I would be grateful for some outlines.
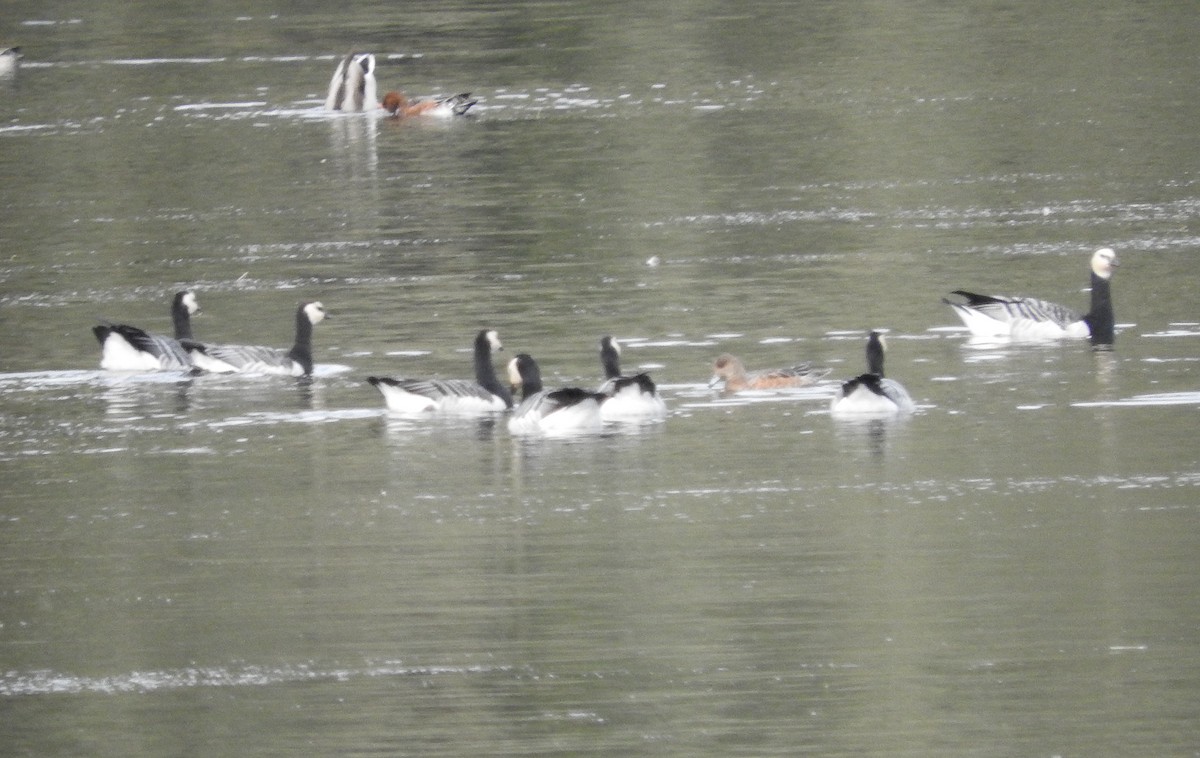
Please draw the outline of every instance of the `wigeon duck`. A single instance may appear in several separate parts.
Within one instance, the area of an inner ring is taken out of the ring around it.
[[[382,103],[382,108],[393,117],[400,118],[419,116],[449,117],[466,115],[468,110],[478,101],[471,99],[469,92],[437,99],[409,101],[404,94],[396,91],[390,91],[385,94]]]
[[[747,372],[741,360],[731,354],[721,354],[713,364],[714,374],[708,385],[712,387],[720,382],[724,381],[724,391],[731,393],[746,390],[762,390],[804,387],[814,384],[830,372],[828,368],[815,368],[806,363],[784,368]]]
[[[535,434],[554,436],[600,432],[603,427],[600,411],[603,395],[578,388],[567,388],[552,390],[544,390],[538,365],[529,354],[518,354],[508,365],[508,375],[513,387],[522,389],[522,399],[507,423],[510,432],[518,435]]]
[[[187,340],[183,342],[196,368],[215,373],[252,373],[299,377],[312,375],[313,361],[311,349],[313,326],[328,317],[324,307],[320,302],[306,302],[300,304],[295,317],[295,341],[290,349],[255,346],[231,345],[216,345]]]
[[[369,53],[351,53],[341,59],[330,82],[324,109],[335,111],[358,112],[374,110],[377,106],[376,94],[377,90],[375,75],[375,56]]]
[[[831,413],[835,415],[893,415],[915,411],[915,405],[904,387],[895,381],[884,377],[884,359],[885,345],[879,331],[870,331],[866,349],[868,372],[843,383],[831,403]]]
[[[614,337],[605,335],[600,341],[600,358],[606,379],[597,392],[606,397],[600,408],[602,421],[621,421],[662,419],[668,414],[665,403],[658,393],[655,384],[644,371],[631,376],[622,376],[619,363],[620,345]]]
[[[0,76],[11,76],[15,74],[19,68],[20,61],[23,57],[20,47],[9,47],[0,49]]]
[[[475,381],[456,379],[445,380],[433,379],[399,379],[371,376],[366,380],[381,392],[389,409],[400,413],[419,414],[438,412],[450,414],[471,416],[492,414],[510,409],[513,404],[512,393],[498,380],[492,361],[492,353],[503,349],[496,330],[481,330],[474,340],[474,359]]]
[[[1066,338],[1087,338],[1098,348],[1109,347],[1113,344],[1115,322],[1109,281],[1120,262],[1111,248],[1101,248],[1093,253],[1091,260],[1091,299],[1089,313],[1082,315],[1062,305],[1025,297],[987,296],[959,290],[950,293],[965,298],[965,302],[955,302],[944,298],[943,302],[950,305],[974,336],[1007,338],[1021,342],[1051,341]]]
[[[194,293],[190,291],[180,291],[175,294],[171,308],[174,330],[174,338],[150,333],[131,325],[106,322],[93,328],[93,332],[101,347],[101,368],[106,370],[125,371],[187,370],[194,366],[180,340],[192,339],[190,316],[200,310]]]

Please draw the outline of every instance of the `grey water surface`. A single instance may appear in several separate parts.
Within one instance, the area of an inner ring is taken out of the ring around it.
[[[1183,756],[1200,754],[1200,322],[1196,263],[1200,240],[1200,52],[1195,5],[1185,2],[603,3],[95,3],[8,2],[0,20],[0,46],[22,45],[22,70],[0,83],[0,744],[3,755]],[[623,339],[625,368],[650,370],[672,411],[664,423],[616,426],[577,440],[514,439],[498,421],[393,418],[366,375],[469,377],[471,338],[482,327],[498,329],[508,357],[533,353],[551,385],[598,385],[600,335]],[[204,312],[192,321],[198,339],[288,346],[296,302],[319,298],[332,316],[316,327],[313,379],[102,373],[91,325],[109,318],[167,333],[172,292],[194,288]],[[1116,348],[974,344],[940,300],[954,288],[1035,296],[1087,309],[1087,257],[1100,245],[1118,251]],[[319,110],[336,58],[352,48],[376,53],[380,86],[423,96],[469,91],[480,100],[469,119],[402,123]],[[920,409],[908,419],[837,421],[826,410],[839,380],[863,371],[865,333],[887,329],[888,375],[906,385]],[[726,396],[706,386],[713,358],[735,352],[752,370],[809,361],[832,370],[816,388]]]

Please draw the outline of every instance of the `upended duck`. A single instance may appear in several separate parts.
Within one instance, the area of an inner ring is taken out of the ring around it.
[[[519,435],[539,434],[549,436],[556,436],[600,432],[603,427],[600,410],[604,395],[579,388],[567,388],[548,390],[544,388],[538,364],[529,354],[521,353],[509,362],[507,372],[513,388],[522,388],[522,399],[507,422],[509,431]]]
[[[328,317],[322,302],[313,301],[299,304],[295,317],[295,340],[290,349],[259,346],[210,344],[187,339],[182,343],[188,352],[196,368],[213,373],[238,373],[265,374],[298,377],[309,376],[313,373],[312,340],[313,326]]]
[[[905,388],[897,382],[884,376],[884,362],[885,344],[879,331],[870,331],[866,348],[868,371],[843,383],[831,403],[830,412],[836,416],[869,415],[892,415],[912,413],[915,409],[915,405]]]
[[[101,347],[101,368],[105,370],[129,371],[188,370],[194,367],[188,353],[180,341],[192,338],[190,316],[200,311],[197,300],[192,290],[176,292],[170,309],[174,327],[173,338],[151,333],[137,327],[126,324],[107,322],[94,326],[92,330]]]
[[[381,392],[389,410],[409,414],[442,413],[467,416],[484,415],[505,411],[513,406],[512,393],[498,379],[493,364],[492,354],[503,349],[496,330],[485,329],[479,332],[474,341],[473,356],[475,380],[453,379],[419,379],[370,376],[366,380]]]
[[[614,337],[607,335],[600,339],[600,358],[606,379],[597,392],[605,397],[600,409],[601,417],[603,421],[630,421],[663,419],[667,414],[667,407],[648,373],[642,372],[628,376],[622,374],[620,368],[620,344]]]
[[[958,289],[950,294],[964,298],[964,303],[942,298],[950,306],[974,336],[986,338],[1007,338],[1020,342],[1041,342],[1054,340],[1087,338],[1096,347],[1111,346],[1114,342],[1115,321],[1111,293],[1111,277],[1120,263],[1112,248],[1101,248],[1094,252],[1090,260],[1091,299],[1088,314],[1081,314],[1065,306],[1033,298],[978,294]]]

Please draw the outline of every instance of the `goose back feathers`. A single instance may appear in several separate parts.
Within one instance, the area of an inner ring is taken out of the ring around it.
[[[190,340],[192,336],[190,317],[200,310],[194,293],[189,290],[177,292],[174,296],[171,308],[174,331],[172,337],[151,333],[137,327],[126,324],[107,322],[93,327],[93,332],[101,347],[101,368],[105,370],[126,371],[189,370],[194,365],[180,340]]]
[[[295,340],[290,349],[245,345],[218,345],[188,340],[183,343],[196,367],[202,370],[214,373],[242,373],[265,374],[298,377],[311,375],[313,370],[312,343],[313,326],[328,317],[322,302],[302,302],[295,314]]]
[[[954,311],[974,336],[986,338],[1007,338],[1021,342],[1032,342],[1087,338],[1097,347],[1110,346],[1114,343],[1115,321],[1111,292],[1111,278],[1120,262],[1111,248],[1101,248],[1093,253],[1091,260],[1091,285],[1090,308],[1086,315],[1062,305],[1034,298],[997,295],[984,295],[963,290],[951,292],[962,300],[943,299]]]
[[[492,354],[503,349],[496,330],[480,330],[475,339],[473,349],[475,380],[451,379],[447,380],[395,378],[371,376],[366,380],[381,392],[389,409],[401,413],[419,414],[437,412],[460,415],[481,415],[501,412],[513,407],[512,393],[498,379],[493,364]]]

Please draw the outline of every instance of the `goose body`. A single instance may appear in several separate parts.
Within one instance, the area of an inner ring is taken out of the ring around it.
[[[23,57],[20,47],[9,47],[0,49],[0,77],[10,77],[16,74],[20,65],[20,61]]]
[[[799,364],[791,367],[747,372],[741,360],[730,354],[723,354],[715,360],[713,367],[714,372],[708,386],[712,387],[724,381],[724,391],[731,393],[747,390],[764,390],[810,386],[829,373],[828,368],[814,368],[809,363]]]
[[[961,301],[944,300],[955,312],[975,337],[1007,338],[1020,342],[1041,342],[1065,339],[1089,338],[1093,345],[1108,346],[1113,345],[1115,323],[1111,295],[1111,277],[1119,263],[1115,252],[1109,248],[1102,248],[1094,252],[1091,259],[1091,299],[1088,314],[1081,314],[1067,307],[1035,298],[983,295],[958,289],[950,294],[962,297]]]
[[[492,353],[503,349],[496,330],[481,330],[475,338],[474,347],[475,381],[456,379],[445,380],[433,379],[400,379],[371,376],[366,380],[381,392],[390,411],[409,414],[442,413],[471,416],[491,414],[507,410],[513,406],[512,394],[497,378],[492,361]]]
[[[213,373],[238,373],[265,374],[298,377],[311,375],[313,368],[311,341],[313,326],[328,317],[324,307],[320,302],[305,302],[298,307],[295,319],[295,341],[290,349],[257,346],[235,345],[219,345],[187,340],[183,342],[196,368]]]
[[[508,365],[508,375],[513,386],[522,388],[522,399],[507,423],[512,434],[530,435],[560,436],[600,432],[603,427],[600,411],[604,396],[580,388],[544,389],[539,368],[533,358],[527,354],[519,354]]]
[[[384,110],[393,117],[400,118],[419,116],[431,116],[445,118],[456,116],[464,116],[478,101],[471,98],[470,93],[465,93],[433,99],[410,101],[402,92],[390,91],[384,95],[381,105]]]
[[[105,323],[93,327],[93,332],[101,347],[101,368],[105,370],[125,371],[189,370],[194,366],[180,340],[192,339],[190,316],[200,310],[194,293],[189,290],[175,293],[171,309],[174,326],[174,338],[152,333],[127,324]]]
[[[885,348],[880,332],[872,331],[869,336],[866,350],[868,371],[843,383],[831,403],[831,413],[836,416],[884,416],[912,413],[915,409],[915,404],[904,387],[900,383],[884,377],[884,356]]]
[[[333,111],[359,112],[377,109],[375,70],[375,56],[369,53],[350,53],[340,60],[331,79],[324,108]]]
[[[621,375],[619,362],[620,346],[616,339],[605,335],[600,342],[600,357],[606,379],[597,392],[605,397],[599,412],[603,421],[630,421],[663,419],[667,414],[667,408],[650,376],[644,372],[629,376]]]

